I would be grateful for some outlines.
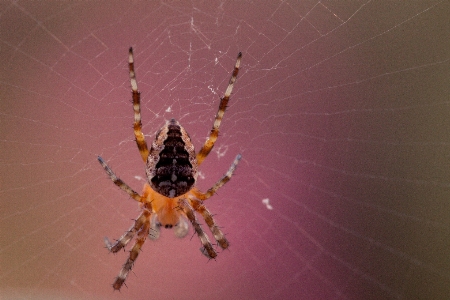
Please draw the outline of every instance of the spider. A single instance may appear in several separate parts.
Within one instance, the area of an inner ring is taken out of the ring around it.
[[[195,185],[198,174],[198,168],[211,151],[217,139],[221,122],[238,74],[242,54],[239,53],[227,88],[224,95],[220,100],[220,105],[208,138],[200,151],[196,154],[193,145],[187,132],[176,120],[171,119],[157,132],[156,137],[149,150],[142,129],[140,109],[140,96],[135,75],[133,49],[129,47],[129,72],[132,92],[134,115],[134,128],[135,140],[141,156],[146,165],[145,169],[148,181],[144,184],[142,196],[136,192],[116,175],[99,155],[98,160],[112,181],[121,189],[138,202],[142,211],[133,224],[114,244],[106,236],[104,242],[109,251],[115,253],[123,248],[137,235],[135,242],[124,265],[113,283],[114,290],[120,290],[134,264],[147,237],[155,239],[160,236],[160,227],[170,228],[174,227],[176,236],[181,238],[186,236],[188,232],[188,221],[191,223],[201,242],[202,246],[200,250],[207,258],[213,259],[218,255],[197,219],[196,212],[201,215],[210,229],[220,248],[225,249],[229,248],[229,242],[216,224],[211,214],[202,202],[211,197],[221,187],[229,181],[242,155],[237,155],[226,174],[209,189],[205,192],[201,192]]]

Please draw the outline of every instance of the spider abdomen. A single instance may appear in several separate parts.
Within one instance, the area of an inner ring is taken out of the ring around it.
[[[171,119],[158,133],[155,140],[152,144],[147,161],[146,171],[149,183],[156,192],[167,197],[172,198],[185,194],[192,188],[197,178],[197,162],[194,148],[192,144],[189,136],[183,127],[175,120]]]

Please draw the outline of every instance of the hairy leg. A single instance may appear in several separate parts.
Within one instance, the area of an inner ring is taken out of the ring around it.
[[[130,46],[129,53],[129,66],[130,80],[132,89],[132,93],[134,114],[134,131],[136,143],[144,163],[146,164],[149,153],[148,147],[145,138],[144,134],[142,132],[141,112],[140,107],[140,92],[138,91],[137,82],[135,75],[133,50]]]
[[[184,212],[191,223],[200,240],[202,244],[202,248],[200,248],[201,252],[206,256],[211,259],[215,258],[217,255],[216,251],[213,248],[207,236],[204,232],[197,220],[194,209],[191,206],[187,200],[182,198],[183,199],[179,199],[179,205],[180,207]]]
[[[132,268],[140,252],[141,248],[145,242],[146,239],[149,233],[150,227],[150,212],[144,211],[142,214],[143,219],[143,223],[141,228],[137,231],[137,237],[135,243],[133,247],[130,251],[129,257],[123,266],[113,284],[113,288],[116,290],[120,290],[126,279],[128,274]]]
[[[227,172],[221,179],[214,184],[214,186],[209,189],[204,193],[198,190],[199,189],[194,189],[191,191],[193,195],[197,198],[201,200],[205,200],[209,198],[215,194],[217,190],[227,183],[231,178],[241,158],[241,154],[238,154]]]
[[[194,200],[190,199],[191,204],[194,210],[200,213],[213,234],[215,239],[218,243],[219,246],[223,249],[224,249],[228,248],[229,244],[228,240],[227,240],[222,232],[219,228],[215,223],[213,217],[209,211],[202,203],[202,201],[195,199]]]
[[[241,51],[238,55],[233,72],[228,85],[226,91],[224,95],[221,99],[218,111],[215,118],[212,129],[211,128],[210,134],[205,143],[197,155],[198,166],[200,166],[203,161],[211,151],[218,137],[219,132],[219,128],[224,114],[238,74],[240,63],[242,56]]]
[[[98,160],[110,178],[114,183],[116,185],[121,189],[131,196],[133,199],[139,202],[143,202],[143,201],[142,197],[124,182],[119,178],[115,175],[115,174],[103,160],[100,156],[98,156]]]

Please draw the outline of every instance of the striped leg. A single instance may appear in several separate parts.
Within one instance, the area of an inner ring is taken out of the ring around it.
[[[136,143],[144,163],[146,164],[149,153],[148,147],[145,138],[144,134],[142,132],[142,126],[140,108],[140,93],[138,90],[134,67],[134,63],[133,50],[130,46],[129,53],[129,66],[130,80],[132,89],[132,93],[134,114],[134,131]]]
[[[219,228],[215,223],[213,217],[206,207],[203,205],[201,201],[196,199],[194,200],[190,199],[191,204],[194,210],[200,213],[213,234],[215,239],[218,243],[221,248],[223,249],[227,249],[229,245],[229,243],[222,232]]]
[[[143,220],[141,228],[138,230],[137,235],[136,241],[133,247],[130,251],[129,257],[123,266],[117,277],[114,282],[113,285],[114,290],[119,290],[124,283],[129,272],[132,268],[140,252],[141,248],[145,241],[149,233],[150,227],[150,219],[151,213],[145,210],[144,210],[141,216],[142,216]]]
[[[104,240],[106,246],[110,252],[115,253],[124,248],[135,235],[136,231],[143,227],[144,223],[146,219],[144,212],[136,219],[136,220],[134,225],[129,228],[116,242],[117,243],[112,244],[106,236]]]
[[[237,77],[240,65],[242,54],[243,53],[239,52],[234,69],[224,96],[221,99],[218,111],[216,115],[214,123],[209,136],[205,143],[197,155],[198,167],[211,151],[218,136],[219,132],[219,128],[229,100],[235,82]]]
[[[214,259],[217,255],[216,251],[213,248],[207,236],[204,232],[197,220],[194,209],[192,207],[186,199],[181,198],[178,202],[179,206],[183,211],[193,226],[195,231],[201,240],[202,246],[200,250],[204,255],[210,259]]]
[[[144,199],[136,192],[119,178],[118,178],[105,162],[103,160],[100,156],[98,156],[98,160],[110,178],[114,183],[116,185],[121,189],[127,193],[135,200],[139,202],[144,202],[145,199]]]
[[[241,158],[241,154],[238,154],[227,172],[219,181],[214,184],[214,186],[209,189],[204,193],[200,192],[199,190],[195,189],[192,190],[192,194],[197,198],[201,200],[205,200],[209,198],[214,195],[219,188],[220,188],[230,180]]]

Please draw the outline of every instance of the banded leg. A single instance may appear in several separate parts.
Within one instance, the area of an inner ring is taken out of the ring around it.
[[[129,73],[132,91],[133,104],[134,114],[134,131],[136,143],[144,163],[146,164],[149,153],[148,147],[145,138],[144,134],[142,132],[142,127],[140,105],[140,92],[138,91],[137,82],[135,75],[133,50],[131,46],[129,49]]]
[[[144,243],[149,233],[150,225],[150,212],[144,210],[142,214],[143,219],[143,223],[142,227],[138,230],[137,235],[136,241],[133,247],[130,251],[129,257],[123,266],[113,284],[113,288],[116,290],[120,290],[121,287],[125,281],[127,276],[139,254],[142,246]]]
[[[98,160],[110,178],[114,183],[116,185],[121,189],[131,196],[133,199],[139,202],[144,202],[144,199],[136,192],[124,182],[114,174],[114,172],[109,167],[103,160],[100,156],[98,156]]]
[[[192,192],[195,196],[197,198],[201,200],[205,200],[209,198],[214,195],[219,188],[220,188],[230,180],[241,158],[241,154],[238,154],[227,172],[219,181],[214,184],[214,186],[209,189],[204,193],[201,192],[197,190],[193,190]]]
[[[135,235],[136,231],[143,227],[144,223],[146,219],[144,213],[144,212],[139,215],[139,216],[131,227],[113,244],[112,244],[106,236],[104,240],[106,246],[110,252],[115,253],[124,248]]]
[[[179,199],[178,203],[180,208],[182,209],[193,226],[195,231],[201,240],[202,246],[200,250],[204,255],[210,259],[214,259],[217,255],[216,251],[213,248],[210,242],[208,236],[204,232],[197,220],[194,209],[191,206],[186,199]]]
[[[194,199],[196,200],[190,200],[192,206],[194,210],[200,213],[213,234],[215,239],[218,243],[219,245],[222,249],[226,249],[229,247],[229,243],[222,232],[219,228],[215,223],[213,217],[206,207],[204,206],[200,200]]]
[[[214,146],[215,141],[216,142],[219,132],[219,128],[224,114],[237,77],[239,69],[242,56],[242,52],[239,52],[232,75],[229,82],[228,86],[224,95],[221,99],[218,111],[215,118],[210,134],[205,143],[201,149],[198,153],[196,157],[198,162],[198,167],[200,165],[210,152]]]

